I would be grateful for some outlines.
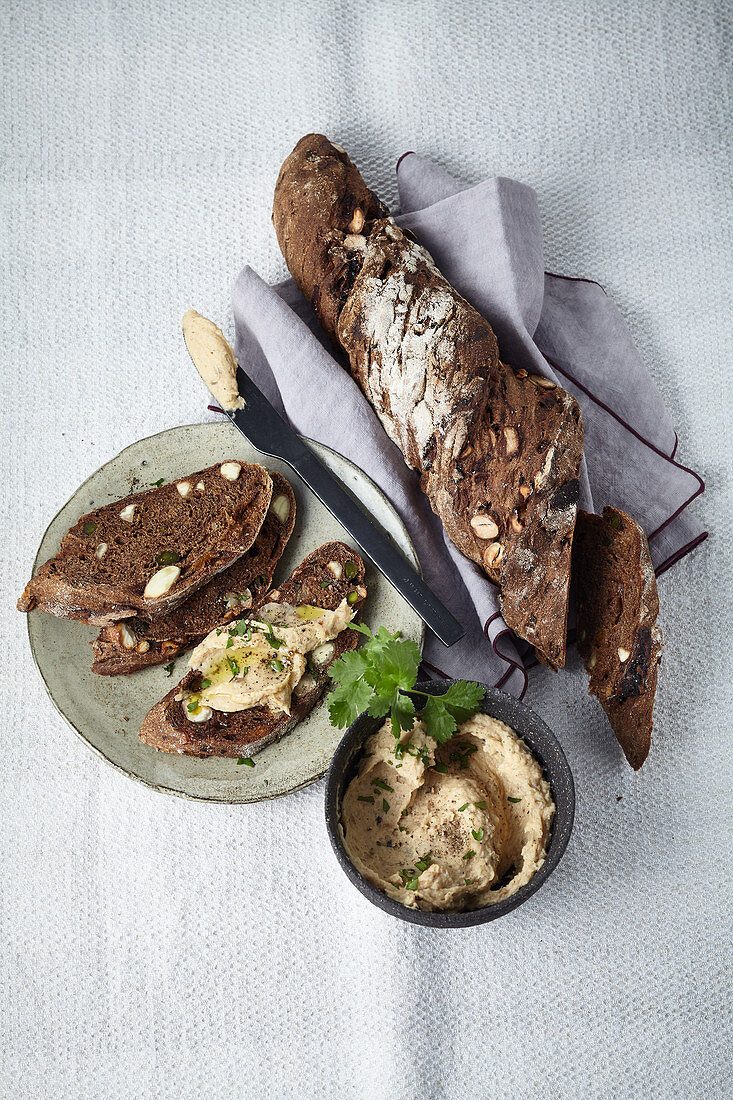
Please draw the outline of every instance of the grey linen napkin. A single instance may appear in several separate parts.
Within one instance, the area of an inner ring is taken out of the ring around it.
[[[699,476],[674,460],[678,437],[617,309],[597,283],[545,273],[536,194],[529,187],[507,178],[493,178],[471,188],[412,152],[398,162],[399,223],[411,229],[431,253],[445,276],[494,326],[503,361],[553,379],[578,399],[585,424],[585,456],[581,473],[581,506],[598,512],[608,503],[631,513],[645,529],[658,575],[699,543],[707,534],[685,508],[705,488]],[[428,631],[424,651],[425,664],[434,674],[478,679],[522,696],[527,684],[526,669],[534,663],[533,650],[509,632],[500,614],[496,587],[450,543],[397,448],[391,443],[372,409],[325,338],[310,307],[291,280],[272,288],[247,266],[234,283],[235,349],[240,362],[274,405],[298,431],[333,448],[363,469],[389,498],[404,521],[417,550],[426,581],[466,627],[467,637],[448,650]]]

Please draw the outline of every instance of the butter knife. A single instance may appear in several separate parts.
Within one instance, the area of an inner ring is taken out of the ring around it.
[[[244,370],[240,366],[237,371],[237,380],[244,407],[231,411],[222,410],[243,435],[260,451],[289,465],[353,538],[358,545],[446,647],[453,645],[465,635],[465,630],[444,606],[396,548],[354,501],[337,480],[323,465],[301,437],[287,424]]]

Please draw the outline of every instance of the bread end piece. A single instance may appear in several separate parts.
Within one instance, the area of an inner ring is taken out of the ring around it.
[[[573,548],[573,571],[578,613],[578,648],[590,678],[589,692],[598,698],[631,767],[638,771],[650,751],[654,702],[660,661],[663,647],[661,630],[658,624],[659,604],[656,580],[645,534],[637,522],[623,511],[607,506],[601,516],[579,511]]]

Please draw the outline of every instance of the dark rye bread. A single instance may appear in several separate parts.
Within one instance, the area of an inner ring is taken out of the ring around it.
[[[590,677],[590,692],[598,697],[630,765],[640,769],[650,749],[658,666],[662,651],[662,635],[658,624],[659,604],[656,581],[646,537],[639,525],[625,512],[606,506],[601,516],[579,511],[573,550],[574,589],[578,607],[578,648]]]
[[[359,632],[346,628],[334,641],[334,654],[328,664],[317,670],[315,687],[292,701],[291,714],[278,716],[265,705],[234,713],[215,712],[206,723],[193,723],[186,716],[183,701],[175,699],[182,693],[195,691],[200,685],[202,677],[200,671],[192,670],[147,714],[139,735],[142,741],[161,751],[180,753],[199,757],[220,756],[236,758],[252,756],[287,733],[311,711],[329,685],[328,666],[346,651],[355,648],[359,639]],[[366,595],[363,561],[354,550],[339,541],[322,546],[310,554],[276,590],[268,594],[267,602],[274,600],[292,604],[308,604],[334,610],[350,592],[358,591],[358,597],[353,606],[358,620]],[[338,580],[327,564],[336,561],[343,567],[342,575]],[[347,579],[345,568],[348,561],[355,564],[356,575]]]
[[[183,651],[196,645],[215,627],[242,617],[245,611],[260,606],[270,587],[273,574],[293,530],[296,510],[295,497],[287,480],[276,472],[270,472],[273,485],[271,506],[253,545],[233,566],[221,573],[173,611],[149,621],[138,617],[105,626],[92,644],[95,656],[91,671],[106,675],[122,675],[172,660]],[[249,590],[252,603],[244,603],[241,598]]]
[[[502,365],[492,327],[440,274],[428,253],[394,223],[343,151],[320,134],[304,137],[282,165],[275,192],[273,221],[287,265],[335,345],[347,353],[351,371],[409,465],[420,473],[422,488],[453,542],[500,586],[502,611],[508,627],[535,646],[539,658],[553,669],[564,665],[571,552],[584,435],[578,405],[569,394],[545,379]]]
[[[84,515],[64,536],[58,554],[43,565],[26,587],[17,605],[20,612],[37,608],[53,615],[98,625],[134,617],[152,618],[169,612],[217,574],[233,565],[252,545],[266,515],[272,495],[272,481],[264,467],[231,460],[185,476],[169,484],[134,494]],[[168,565],[180,567],[180,575],[165,594],[153,599],[143,596],[148,582],[157,571]],[[239,466],[239,473],[233,481],[222,474],[222,467],[232,475]],[[130,521],[119,513],[133,507]],[[185,497],[176,487],[189,485]]]

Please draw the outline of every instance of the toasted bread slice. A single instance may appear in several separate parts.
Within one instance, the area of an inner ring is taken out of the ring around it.
[[[171,660],[183,651],[196,645],[216,626],[225,624],[260,606],[270,588],[273,574],[293,530],[296,510],[295,498],[287,479],[272,471],[273,492],[270,509],[252,547],[230,568],[216,577],[173,611],[149,621],[138,617],[104,626],[92,644],[95,656],[91,671],[105,675],[122,675]]]
[[[231,460],[192,474],[165,485],[129,496],[84,515],[64,536],[58,554],[43,565],[26,587],[16,606],[24,612],[36,607],[50,614],[96,625],[137,617],[149,619],[169,612],[222,571],[234,564],[252,545],[269,509],[273,482],[264,467]]]
[[[250,757],[287,733],[312,710],[330,683],[328,672],[330,665],[346,651],[355,648],[360,637],[357,631],[346,628],[333,641],[325,660],[310,669],[305,691],[293,694],[290,714],[272,711],[266,704],[235,712],[215,711],[206,722],[194,722],[186,715],[185,696],[201,688],[202,673],[193,669],[147,714],[139,735],[141,740],[159,750],[196,756]],[[278,588],[268,594],[267,601],[297,605],[308,604],[334,611],[350,595],[357,620],[366,596],[363,561],[354,550],[339,541],[322,546],[310,554]]]
[[[607,506],[601,516],[579,511],[573,546],[573,567],[578,605],[578,648],[590,677],[590,693],[598,697],[629,763],[635,770],[641,767],[650,749],[654,702],[663,635],[657,622],[659,604],[656,581],[646,537],[640,526],[628,514]]]

